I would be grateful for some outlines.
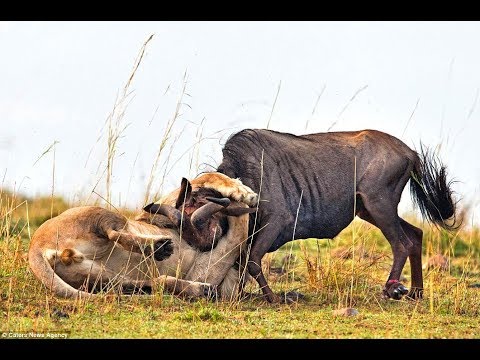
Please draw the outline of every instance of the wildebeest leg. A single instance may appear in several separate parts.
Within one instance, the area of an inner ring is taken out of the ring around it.
[[[259,232],[257,237],[251,248],[248,260],[248,264],[247,266],[249,274],[256,280],[264,295],[268,302],[273,303],[277,303],[281,300],[279,296],[273,293],[267,282],[262,270],[261,260],[268,251],[273,243],[281,232],[281,228],[275,228],[276,224],[282,223],[282,219],[273,219],[269,221],[269,226]]]
[[[363,205],[357,213],[358,216],[379,228],[389,242],[391,246],[393,254],[393,263],[391,271],[383,291],[385,296],[398,300],[409,291],[407,288],[399,282],[399,279],[409,253],[410,245],[408,250],[403,244],[408,244],[412,245],[412,241],[408,237],[401,225],[401,220],[398,216],[396,206],[393,206],[394,202],[385,194],[378,194],[374,197],[369,197],[360,193]]]
[[[402,228],[411,240],[413,240],[413,245],[409,253],[409,258],[411,270],[412,284],[408,297],[415,299],[422,297],[423,289],[423,285],[422,264],[421,260],[422,252],[422,243],[423,231],[400,218]]]

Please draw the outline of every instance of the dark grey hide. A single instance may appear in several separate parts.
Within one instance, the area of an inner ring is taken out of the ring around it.
[[[455,203],[452,198],[451,183],[447,182],[445,168],[435,156],[422,146],[419,154],[395,137],[379,131],[371,130],[309,134],[300,136],[268,130],[245,129],[231,136],[224,145],[222,162],[217,170],[233,178],[238,178],[260,195],[258,214],[251,214],[250,229],[252,244],[247,270],[257,281],[267,299],[272,302],[280,300],[269,287],[262,272],[261,261],[265,253],[274,251],[287,242],[295,239],[316,238],[333,238],[357,216],[367,221],[380,229],[391,245],[394,259],[392,268],[384,289],[384,295],[398,300],[408,291],[399,279],[407,258],[410,259],[412,282],[409,296],[413,298],[421,297],[423,286],[421,257],[422,247],[422,230],[410,224],[398,216],[397,207],[403,190],[409,179],[412,197],[426,219],[446,229],[456,229],[455,212]],[[444,221],[453,217],[453,221],[449,225]]]

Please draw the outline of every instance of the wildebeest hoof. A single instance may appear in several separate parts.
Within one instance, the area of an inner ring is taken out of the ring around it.
[[[218,296],[218,292],[217,287],[216,285],[208,284],[204,284],[203,286],[202,284],[203,290],[203,296],[208,299],[211,300],[216,300]]]
[[[157,241],[153,244],[154,258],[155,260],[160,261],[164,260],[169,257],[173,254],[173,245],[172,240],[169,239],[165,240],[161,240]]]
[[[301,293],[296,291],[291,291],[283,293],[280,295],[281,303],[290,304],[298,302],[299,300],[303,300],[307,297]]]
[[[396,300],[400,300],[404,295],[408,293],[408,289],[401,283],[397,280],[389,280],[385,286],[383,290],[383,294],[384,298],[388,299],[390,298]]]
[[[408,299],[413,300],[421,300],[423,297],[423,288],[412,288],[409,292],[407,296]]]

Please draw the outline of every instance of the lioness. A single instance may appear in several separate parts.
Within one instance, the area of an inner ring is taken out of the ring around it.
[[[257,195],[239,181],[218,173],[205,173],[190,182],[183,178],[181,187],[160,200],[159,204],[151,204],[147,207],[150,212],[143,211],[133,221],[116,212],[94,206],[87,206],[72,208],[42,224],[33,235],[28,254],[30,268],[43,285],[59,297],[70,298],[94,296],[98,290],[118,289],[125,291],[148,289],[157,284],[163,285],[165,290],[174,294],[192,297],[204,297],[216,294],[225,300],[237,296],[241,275],[234,265],[245,246],[248,233],[248,213],[255,209],[247,207],[256,204]],[[204,244],[211,246],[210,251]]]

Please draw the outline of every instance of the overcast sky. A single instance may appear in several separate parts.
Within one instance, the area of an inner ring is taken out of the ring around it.
[[[179,113],[154,174],[153,191],[169,191],[178,186],[182,176],[190,177],[220,163],[222,145],[231,133],[244,128],[268,128],[297,134],[370,128],[390,132],[415,149],[420,141],[433,148],[440,146],[439,153],[448,168],[450,176],[459,181],[454,187],[465,203],[479,205],[480,162],[478,156],[480,121],[479,99],[480,75],[480,22],[0,22],[0,169],[4,185],[32,196],[51,193],[55,173],[54,191],[75,203],[92,203],[105,193],[106,138],[104,124],[130,75],[140,49],[150,35],[154,34],[130,86],[120,124],[124,129],[118,142],[114,161],[112,197],[114,205],[142,206],[149,177],[167,124],[174,116],[184,85],[185,91]],[[401,209],[408,209],[409,197],[406,191]],[[56,140],[54,161],[52,151],[42,155]]]

